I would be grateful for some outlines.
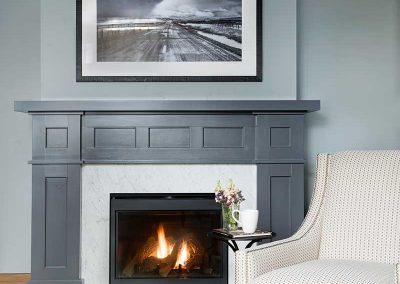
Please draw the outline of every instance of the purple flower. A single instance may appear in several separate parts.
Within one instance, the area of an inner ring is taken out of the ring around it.
[[[215,201],[218,203],[229,207],[234,204],[239,204],[245,200],[241,191],[236,186],[230,178],[229,180],[229,184],[227,188],[223,189],[220,181],[217,181],[217,184],[215,190]]]

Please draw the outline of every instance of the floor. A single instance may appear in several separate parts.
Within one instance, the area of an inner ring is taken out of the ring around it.
[[[30,274],[0,274],[0,284],[26,284],[30,278]]]

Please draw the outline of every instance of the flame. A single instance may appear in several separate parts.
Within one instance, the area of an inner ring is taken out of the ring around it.
[[[180,268],[185,268],[187,260],[189,259],[190,255],[188,248],[187,242],[185,241],[183,241],[180,248],[174,268],[179,268],[180,265],[182,267]]]
[[[164,228],[162,225],[163,224],[160,224],[157,231],[158,237],[158,245],[156,254],[157,258],[161,259],[166,257],[171,253],[173,249],[173,245],[170,245],[167,240],[165,235]]]
[[[157,249],[153,255],[160,259],[166,258],[168,256],[172,253],[175,244],[172,243],[167,240],[164,228],[162,224],[160,224],[157,229],[158,243]],[[174,268],[177,269],[182,268],[186,268],[186,265],[187,261],[190,257],[189,245],[188,244],[185,240],[181,243],[175,264]]]

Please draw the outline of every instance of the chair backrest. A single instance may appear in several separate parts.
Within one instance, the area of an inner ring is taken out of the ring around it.
[[[400,263],[400,151],[355,151],[353,152],[342,152],[329,156],[326,190],[323,207],[323,223],[320,253],[320,259],[348,259],[393,264]]]

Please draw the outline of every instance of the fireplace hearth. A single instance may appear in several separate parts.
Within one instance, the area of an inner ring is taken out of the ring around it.
[[[174,283],[182,279],[196,283],[227,283],[227,249],[219,243],[209,238],[208,233],[214,228],[221,227],[221,211],[219,206],[215,203],[213,194],[111,194],[110,249],[110,284],[127,283]]]

